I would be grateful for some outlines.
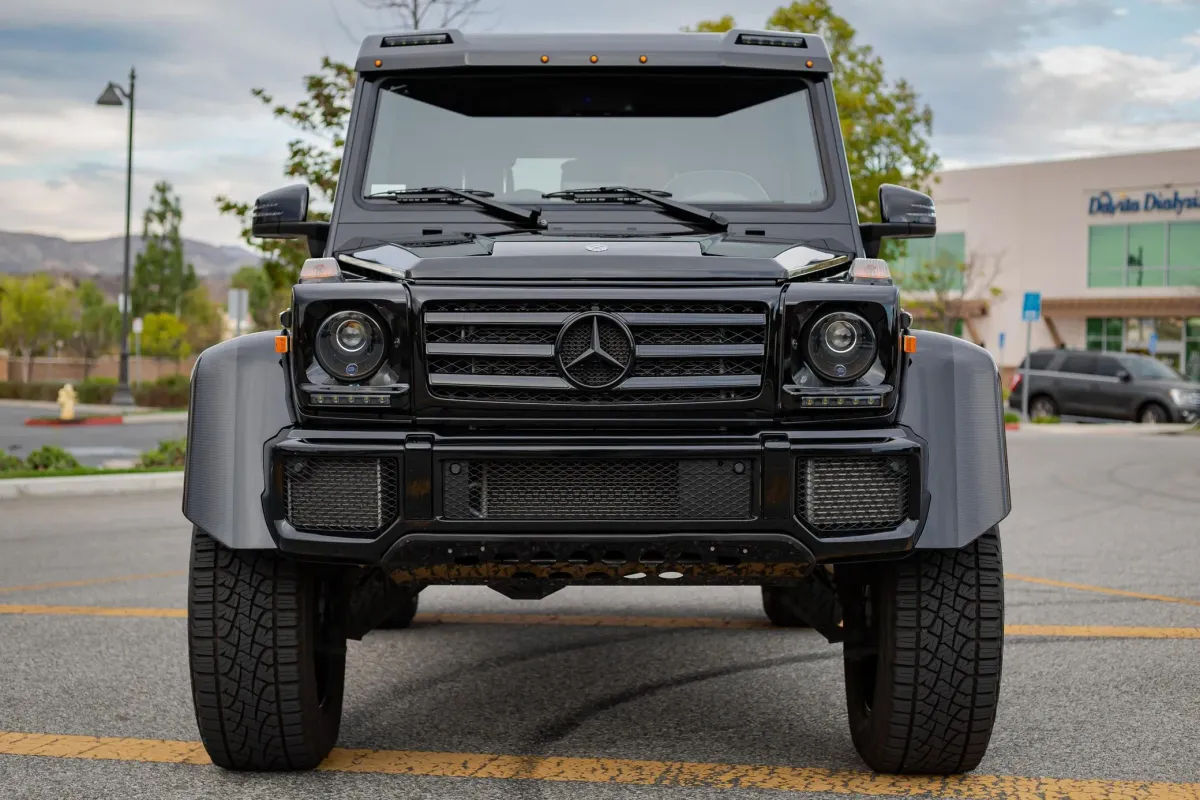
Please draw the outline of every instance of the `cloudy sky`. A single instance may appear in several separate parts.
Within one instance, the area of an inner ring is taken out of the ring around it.
[[[351,61],[362,36],[390,26],[388,17],[353,0],[8,0],[0,17],[0,228],[88,239],[123,230],[125,121],[123,110],[93,104],[108,80],[126,81],[131,64],[138,68],[134,208],[138,215],[157,179],[171,180],[184,201],[185,235],[217,243],[235,243],[238,224],[217,214],[212,198],[221,192],[247,200],[284,182],[280,168],[292,131],[272,118],[248,91],[260,85],[284,100],[299,97],[301,76],[314,70],[323,54]],[[935,112],[935,144],[948,167],[1130,151],[1200,146],[1200,0],[834,0],[834,6],[884,58],[890,76],[910,79]],[[733,12],[742,27],[759,27],[781,0],[483,0],[485,11],[463,27],[491,31],[673,31],[702,19]]]

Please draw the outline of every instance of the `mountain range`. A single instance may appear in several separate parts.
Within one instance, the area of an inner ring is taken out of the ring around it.
[[[0,273],[17,274],[47,273],[91,278],[103,287],[119,283],[124,264],[124,237],[77,241],[29,233],[0,231]],[[220,246],[184,238],[185,259],[193,265],[199,278],[206,283],[225,283],[240,267],[259,264],[259,258],[252,252],[239,246]],[[142,248],[141,236],[133,236],[131,262]]]

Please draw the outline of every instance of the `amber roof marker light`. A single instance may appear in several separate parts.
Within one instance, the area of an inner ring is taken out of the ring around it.
[[[807,68],[811,68],[814,66],[814,62],[811,60],[807,60],[805,63]]]
[[[541,63],[545,64],[550,62],[550,58],[548,55],[542,55],[540,59]]]
[[[645,65],[648,61],[648,57],[645,55],[643,55],[639,57],[639,62]]]
[[[600,58],[596,55],[592,55],[590,58],[591,63],[596,64],[594,63],[598,63],[599,59]]]
[[[375,60],[374,64],[377,68],[382,66],[383,61],[379,59]]]

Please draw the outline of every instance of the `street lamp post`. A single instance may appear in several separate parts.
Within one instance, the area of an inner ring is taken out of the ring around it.
[[[126,185],[126,210],[123,279],[123,301],[121,305],[122,330],[118,385],[112,399],[113,405],[132,406],[134,402],[129,382],[129,339],[131,308],[130,282],[131,278],[131,223],[133,134],[135,88],[136,71],[131,67],[128,90],[111,81],[97,101],[98,106],[128,106],[127,180]]]

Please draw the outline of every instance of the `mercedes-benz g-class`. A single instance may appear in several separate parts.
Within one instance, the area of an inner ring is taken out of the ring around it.
[[[835,105],[829,53],[821,37],[777,32],[652,35],[479,35],[450,30],[370,37],[361,49],[342,167],[329,220],[309,220],[307,187],[293,185],[262,196],[252,210],[255,237],[306,239],[310,253],[278,330],[239,336],[203,352],[193,372],[184,509],[194,526],[189,599],[190,665],[200,734],[215,764],[257,770],[314,768],[332,749],[340,724],[347,639],[411,622],[424,586],[481,583],[513,598],[538,599],[569,585],[761,585],[766,616],[781,626],[805,626],[842,645],[852,742],[875,771],[953,773],[976,767],[991,737],[1000,680],[1004,596],[997,525],[1010,510],[1000,379],[989,353],[958,338],[915,330],[879,250],[887,239],[933,236],[937,219],[929,196],[891,184],[879,189],[880,221],[859,222]]]

